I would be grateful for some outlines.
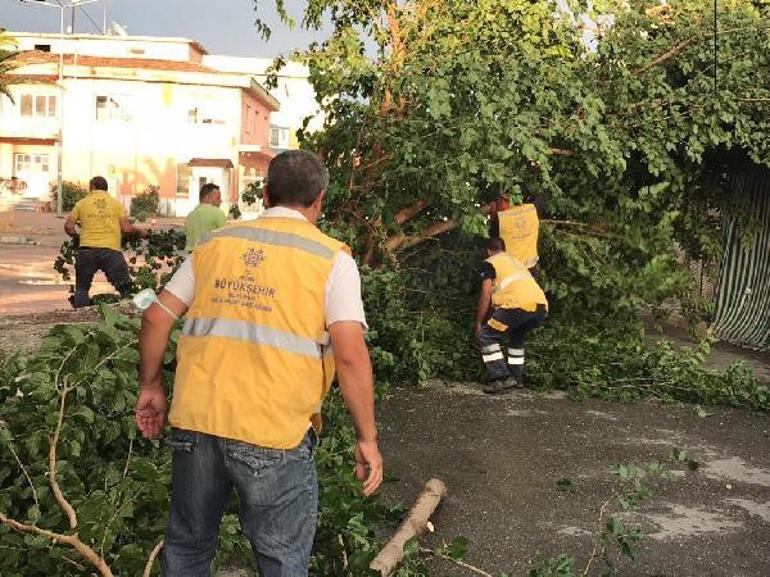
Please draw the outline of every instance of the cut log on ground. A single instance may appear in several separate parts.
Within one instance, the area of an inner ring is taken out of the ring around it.
[[[445,484],[440,479],[432,478],[427,483],[410,510],[406,518],[397,531],[370,564],[370,568],[380,572],[383,577],[388,577],[404,558],[404,546],[412,538],[423,534],[432,529],[429,519],[447,492]]]

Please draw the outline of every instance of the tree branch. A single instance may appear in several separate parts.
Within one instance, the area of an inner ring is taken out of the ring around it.
[[[412,205],[403,209],[396,213],[394,220],[397,225],[402,225],[409,220],[421,212],[428,204],[427,200],[423,199],[419,199]]]
[[[158,555],[164,544],[164,540],[162,538],[156,545],[151,552],[147,562],[144,570],[143,577],[150,577],[153,565]]]
[[[449,556],[428,548],[421,547],[420,552],[447,560],[459,566],[484,577],[494,577],[493,575],[481,569],[461,560],[453,558]]]
[[[409,248],[429,239],[457,228],[459,222],[455,219],[449,219],[430,226],[418,235],[410,236],[400,233],[388,239],[386,247],[391,252],[403,250]],[[480,214],[485,215],[489,214],[493,204],[484,205],[480,210]]]
[[[633,72],[634,75],[641,75],[650,69],[663,63],[675,57],[693,43],[697,41],[712,39],[715,33],[711,32],[698,36],[693,36],[681,42],[662,54],[656,57],[651,61]],[[719,31],[719,35],[722,36],[738,32],[748,29],[748,27],[738,27]],[[757,28],[750,28],[753,30]]]
[[[0,512],[0,523],[4,524],[17,532],[40,535],[50,540],[55,544],[62,543],[71,547],[79,553],[96,568],[103,577],[114,577],[112,572],[104,559],[99,556],[95,551],[81,541],[77,535],[66,535],[46,530],[33,525],[24,524],[14,519],[8,517],[4,514]]]
[[[125,479],[127,475],[129,469],[130,461],[132,454],[134,439],[135,438],[131,438],[129,444],[128,454],[126,460],[123,471],[122,478]]]
[[[551,155],[559,156],[572,157],[576,155],[575,151],[556,147],[550,147],[548,150]]]
[[[634,75],[640,75],[652,68],[667,61],[668,60],[674,57],[700,38],[694,36],[676,45],[666,52],[658,56],[642,67],[634,71]]]
[[[66,405],[66,397],[70,389],[64,380],[60,394],[60,405],[57,424],[50,444],[49,455],[49,471],[51,487],[56,501],[60,507],[66,514],[68,518],[70,528],[73,529],[77,527],[77,516],[74,509],[65,498],[56,479],[56,453],[64,417]]]
[[[591,566],[593,562],[596,558],[599,551],[599,541],[595,542],[595,543],[586,565],[582,573],[582,577],[587,577]],[[600,509],[598,521],[599,525],[602,525],[603,518],[607,508],[613,500],[617,497],[617,493],[613,493],[603,504]]]
[[[11,452],[20,468],[28,483],[31,489],[33,497],[35,504],[38,508],[38,513],[40,508],[38,497],[36,489],[28,472],[26,468],[21,461],[13,447],[10,441],[7,446]]]
[[[399,233],[392,236],[387,240],[386,246],[386,250],[392,253],[404,250],[425,241],[455,229],[460,223],[455,219],[448,219],[448,220],[434,224],[425,229],[421,234],[409,236],[403,233]],[[613,235],[603,230],[593,227],[588,223],[583,223],[576,221],[552,219],[541,219],[540,224],[550,224],[556,226],[562,226],[573,227],[581,229],[589,229],[586,233],[590,232],[593,236],[605,238],[615,238]],[[489,215],[492,205],[490,204],[482,207],[479,212],[483,215]]]

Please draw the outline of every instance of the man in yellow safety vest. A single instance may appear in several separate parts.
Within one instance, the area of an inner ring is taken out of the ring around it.
[[[487,240],[486,251],[487,258],[481,268],[482,284],[477,310],[475,333],[487,371],[488,383],[483,389],[485,393],[497,393],[515,387],[523,386],[524,346],[524,335],[544,322],[549,306],[546,297],[526,266],[506,252],[505,243],[502,238],[491,238]],[[502,348],[506,340],[510,340],[506,358]]]
[[[239,495],[241,527],[250,540],[261,577],[306,577],[315,528],[318,493],[314,460],[322,403],[337,369],[341,391],[357,429],[356,470],[366,496],[376,491],[382,480],[382,460],[377,443],[371,363],[363,335],[366,327],[357,268],[346,246],[315,228],[329,179],[327,169],[313,152],[295,150],[282,153],[271,160],[264,192],[265,213],[255,221],[230,225],[213,232],[187,259],[144,316],[140,336],[140,390],[135,414],[138,427],[147,438],[157,437],[164,426],[167,406],[161,375],[164,353],[176,318],[187,314],[177,348],[178,363],[169,420],[172,428],[168,440],[172,450],[172,485],[171,508],[161,559],[165,577],[210,576],[222,513],[233,487]]]

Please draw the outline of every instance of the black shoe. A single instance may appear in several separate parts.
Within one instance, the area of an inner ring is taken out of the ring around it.
[[[505,378],[507,379],[493,381],[481,388],[485,394],[497,394],[513,388],[519,388],[521,386],[516,379],[512,377]]]

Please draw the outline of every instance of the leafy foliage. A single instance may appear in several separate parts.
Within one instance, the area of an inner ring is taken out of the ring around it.
[[[471,252],[486,233],[485,207],[503,192],[515,202],[534,195],[541,207],[541,282],[551,302],[551,324],[566,334],[569,354],[548,346],[549,364],[563,374],[537,377],[536,384],[571,387],[598,370],[602,385],[588,388],[599,393],[616,377],[642,383],[630,397],[649,389],[649,377],[662,386],[666,380],[652,369],[656,358],[670,370],[693,359],[657,347],[623,370],[609,371],[573,353],[592,349],[604,333],[603,320],[623,326],[604,343],[602,358],[620,368],[636,348],[647,351],[633,320],[641,309],[661,310],[678,300],[694,321],[708,314],[708,306],[691,298],[693,279],[680,263],[681,252],[715,263],[722,248],[718,214],[751,218],[731,192],[731,178],[749,163],[770,163],[766,134],[770,119],[767,60],[769,9],[766,3],[730,0],[719,6],[719,70],[713,68],[713,17],[710,6],[698,0],[676,0],[657,7],[641,0],[586,2],[477,1],[307,0],[301,25],[317,30],[329,16],[333,30],[329,38],[292,57],[306,63],[327,122],[322,133],[301,133],[303,145],[323,153],[331,170],[324,227],[347,243],[372,272],[365,275],[365,292],[390,314],[374,312],[372,341],[383,368],[391,358],[410,368],[388,371],[387,376],[466,378],[478,373],[479,364],[469,360],[473,286],[480,256]],[[708,402],[746,402],[746,390],[754,407],[764,394],[743,370],[733,370],[724,380],[697,373]],[[629,381],[619,382],[619,391],[630,392]],[[283,56],[274,62],[277,71],[288,61]],[[699,398],[678,390],[672,397]],[[279,15],[291,21],[279,2]],[[716,393],[724,383],[732,392]],[[589,33],[580,22],[594,25]]]
[[[169,480],[169,457],[158,443],[137,440],[132,415],[134,406],[138,363],[136,340],[138,321],[125,318],[105,308],[103,324],[89,326],[57,326],[46,339],[39,352],[30,358],[18,358],[5,364],[0,385],[0,407],[3,423],[0,468],[0,510],[11,517],[49,529],[66,532],[67,520],[57,505],[50,489],[48,460],[50,439],[56,425],[61,389],[66,386],[69,392],[57,455],[57,477],[62,490],[79,515],[78,531],[81,539],[109,558],[115,570],[123,574],[139,574],[165,523],[166,486]],[[0,558],[0,573],[11,576],[91,574],[87,569],[75,569],[84,561],[66,547],[52,547],[48,539],[38,536],[18,534],[4,526],[0,529],[5,552]],[[25,464],[27,475],[21,475],[19,463]],[[12,449],[18,457],[18,463],[11,457]]]
[[[696,0],[678,0],[661,12],[640,1],[598,3],[587,16],[598,24],[593,43],[586,43],[576,22],[584,9],[581,2],[564,3],[486,0],[480,2],[415,0],[401,4],[386,0],[373,0],[363,4],[347,0],[308,0],[302,24],[311,28],[322,25],[324,13],[330,12],[334,29],[330,38],[293,57],[306,61],[326,117],[326,131],[304,137],[307,145],[323,151],[334,167],[329,195],[335,220],[357,227],[356,248],[361,256],[392,253],[449,227],[447,219],[470,233],[482,230],[478,207],[505,190],[517,199],[526,194],[549,195],[549,213],[557,219],[596,224],[615,233],[602,239],[603,249],[617,254],[613,239],[635,252],[642,264],[661,251],[669,255],[673,224],[685,231],[703,202],[693,207],[691,200],[704,197],[703,190],[722,186],[701,177],[711,154],[736,149],[756,162],[767,161],[767,143],[761,136],[768,116],[761,99],[767,97],[765,57],[767,10],[744,0],[730,0],[721,11],[719,89],[713,89],[712,21],[708,6]],[[708,212],[698,212],[701,230]],[[367,43],[375,43],[376,51],[363,49]]]
[[[553,557],[536,556],[532,568],[528,573],[528,577],[576,577],[580,575],[589,575],[591,567],[597,560],[603,564],[601,575],[611,577],[617,574],[620,559],[633,560],[635,556],[635,550],[646,537],[642,529],[623,522],[621,515],[636,509],[645,501],[651,498],[654,487],[662,481],[670,480],[672,476],[662,463],[654,461],[643,467],[638,467],[632,464],[619,464],[613,472],[618,485],[614,493],[602,505],[599,512],[598,522],[600,527],[586,565],[581,571],[576,568],[574,558],[566,555],[560,555]]]
[[[7,97],[13,102],[13,99],[10,91],[9,86],[14,83],[14,79],[11,73],[18,65],[14,60],[17,44],[14,38],[9,35],[5,30],[0,28],[0,95]]]
[[[553,322],[538,331],[529,348],[527,378],[535,385],[572,390],[577,397],[596,396],[627,402],[650,396],[669,403],[673,400],[748,407],[761,410],[770,410],[770,390],[760,383],[749,367],[742,363],[733,364],[724,371],[711,370],[704,368],[704,360],[708,355],[714,337],[708,336],[695,347],[680,349],[668,342],[649,343],[644,340],[642,327],[637,323],[597,322],[587,334],[585,325],[574,326]],[[557,372],[552,369],[553,362],[560,368]]]
[[[64,181],[62,184],[62,207],[63,211],[71,211],[77,202],[87,196],[88,190],[78,183],[69,181]],[[55,207],[58,201],[58,189],[55,184],[51,186],[52,202]]]
[[[134,197],[131,202],[130,212],[131,216],[143,221],[150,217],[158,214],[160,198],[158,186],[151,185],[143,192]]]
[[[13,356],[3,361],[0,372],[0,511],[12,518],[66,534],[68,520],[56,504],[50,488],[49,446],[56,425],[62,386],[69,388],[57,454],[56,475],[64,495],[77,512],[79,537],[106,559],[116,575],[141,575],[149,553],[162,536],[167,516],[170,476],[170,452],[159,442],[138,438],[133,416],[138,378],[137,319],[128,318],[102,304],[102,322],[95,325],[71,325],[54,327],[38,352],[30,357]],[[400,511],[363,497],[352,467],[355,434],[338,395],[334,394],[325,407],[327,427],[317,454],[320,490],[319,524],[310,573],[319,577],[338,574],[369,575],[368,563],[379,548],[373,527],[390,524],[400,516]],[[93,571],[75,552],[63,545],[57,546],[42,536],[19,534],[0,524],[4,552],[0,559],[0,574],[10,577],[33,575],[90,575]],[[250,550],[238,529],[237,502],[232,502],[223,520],[217,563],[237,559],[248,565]],[[417,560],[406,565],[398,575],[421,576]],[[176,356],[173,347],[165,354],[167,364]],[[166,371],[165,380],[170,383],[174,376]]]

